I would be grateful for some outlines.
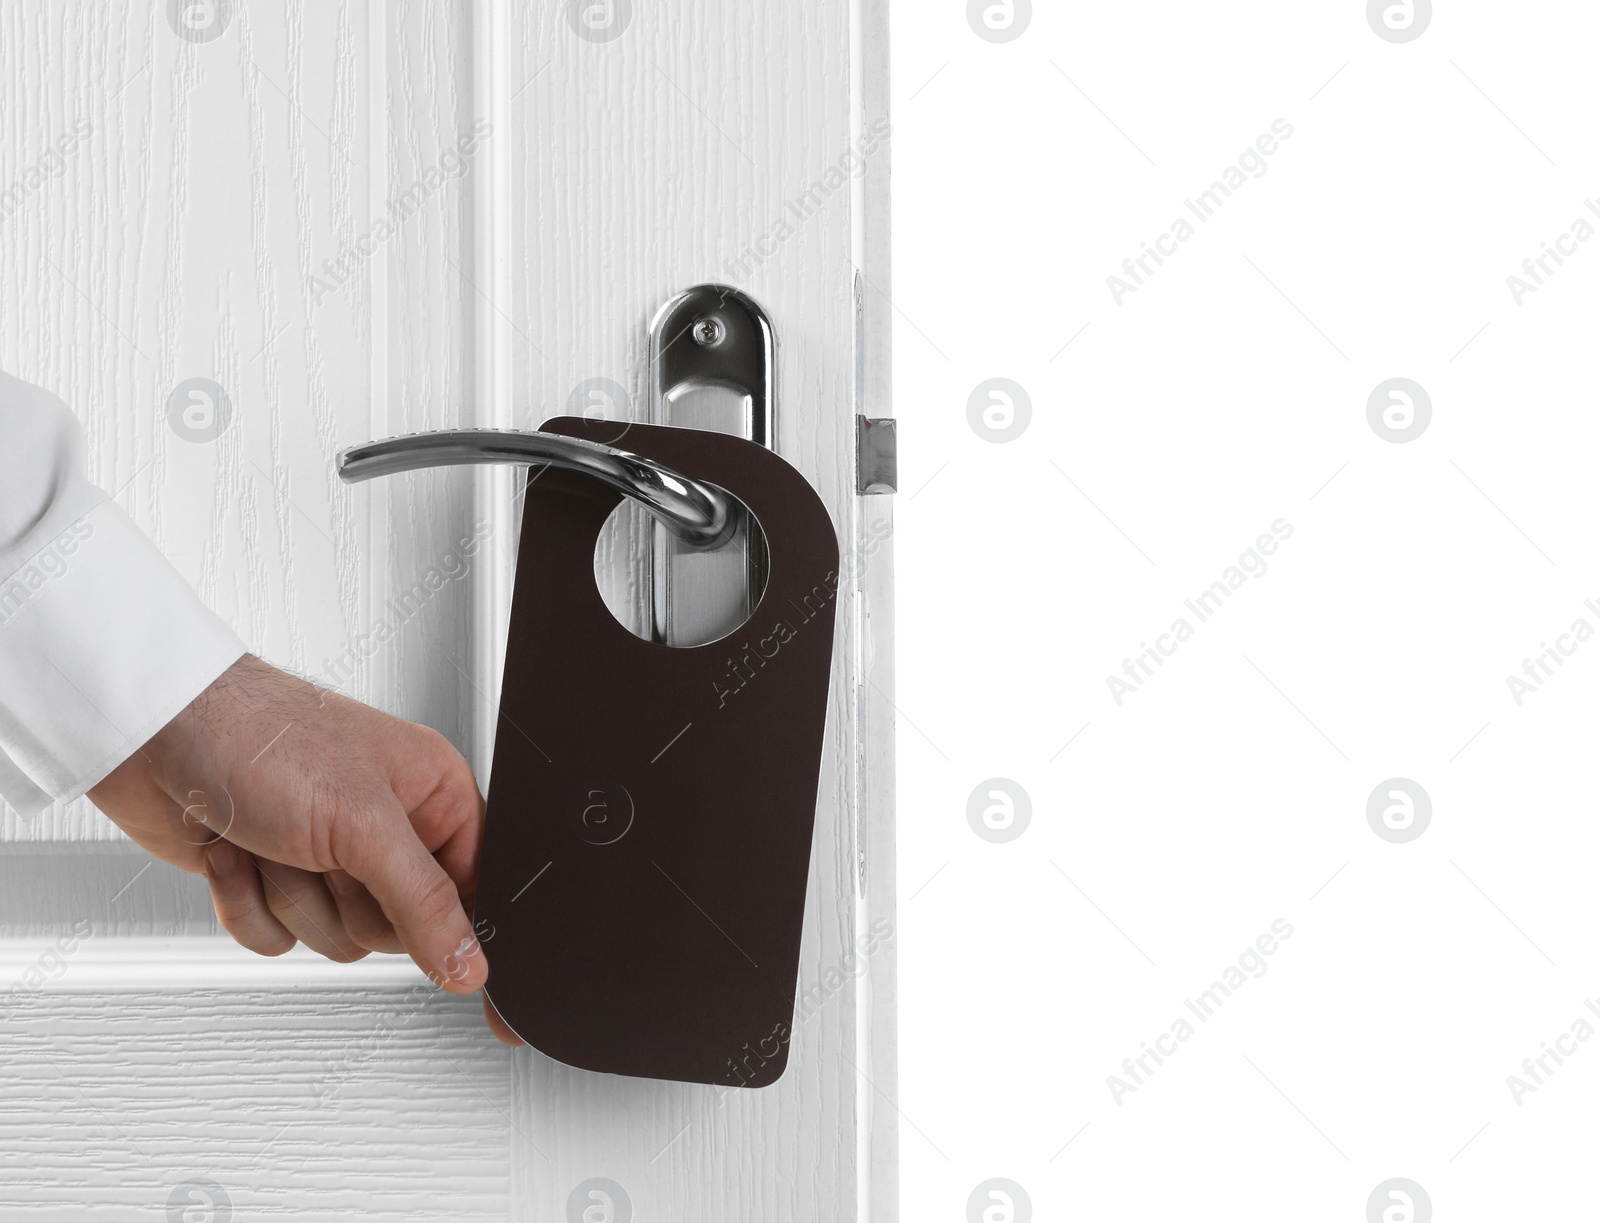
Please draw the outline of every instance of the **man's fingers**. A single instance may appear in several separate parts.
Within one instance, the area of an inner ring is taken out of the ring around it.
[[[215,842],[205,853],[204,866],[217,916],[224,929],[242,946],[261,955],[274,956],[284,954],[295,945],[296,939],[269,910],[263,891],[263,884],[252,856],[226,840]]]
[[[334,850],[341,865],[372,893],[412,958],[437,986],[455,993],[473,993],[487,980],[487,966],[454,882],[420,841],[403,810],[395,807],[368,817],[341,822]]]
[[[499,1014],[485,990],[483,1001],[486,1019],[494,1035],[504,1044],[520,1048],[526,1044],[510,1027]]]
[[[470,911],[473,900],[484,819],[485,804],[470,767],[450,743],[436,732],[426,731],[411,760],[426,765],[426,769],[412,770],[415,775],[396,778],[395,792],[420,840],[455,883],[464,907]]]
[[[404,953],[405,949],[394,928],[375,899],[364,885],[342,870],[332,870],[323,876],[336,904],[345,929],[359,945],[372,951],[384,953]]]
[[[369,952],[355,940],[344,927],[339,910],[320,874],[258,858],[267,904],[278,921],[300,941],[316,952],[338,962],[351,962],[364,957]]]
[[[455,884],[464,909],[470,913],[475,901],[476,888],[482,827],[481,822],[475,821],[461,825],[450,838],[433,853],[436,859]]]

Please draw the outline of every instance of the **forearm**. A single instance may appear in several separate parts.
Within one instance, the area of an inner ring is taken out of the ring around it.
[[[0,373],[0,796],[23,817],[85,792],[177,713],[244,652],[244,644],[202,602],[121,509],[88,481],[83,470],[81,429],[64,403],[45,392]]]

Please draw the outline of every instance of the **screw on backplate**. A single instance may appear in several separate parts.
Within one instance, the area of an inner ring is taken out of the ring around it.
[[[704,317],[695,320],[691,325],[691,332],[696,343],[704,347],[713,347],[721,343],[726,331],[721,321],[713,317]]]

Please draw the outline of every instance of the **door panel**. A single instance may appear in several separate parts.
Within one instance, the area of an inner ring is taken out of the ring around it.
[[[43,966],[47,985],[7,996],[0,1066],[8,1104],[0,1118],[0,1217],[124,1221],[134,1217],[221,1220],[226,1206],[239,1218],[500,1220],[508,1210],[509,1056],[485,1046],[477,1001],[441,994],[396,963],[335,966],[300,951],[268,968],[225,952],[219,940],[98,939],[92,930],[64,942],[0,941],[0,971],[12,982]]]
[[[258,0],[214,8],[227,18],[221,38],[192,42],[177,33],[166,5],[8,6],[0,46],[0,190],[5,267],[0,357],[8,371],[59,393],[85,422],[89,473],[123,505],[258,654],[468,741],[475,697],[448,660],[470,665],[471,566],[435,587],[428,581],[473,531],[471,479],[459,472],[344,490],[332,476],[336,450],[374,436],[457,423],[471,393],[470,306],[453,267],[470,247],[469,175],[431,174],[471,126],[471,21],[457,6],[316,5]],[[405,961],[384,957],[327,973],[328,965],[258,960],[219,935],[203,880],[152,862],[84,801],[21,822],[8,809],[0,826],[0,1053],[8,1107],[0,1128],[0,1216],[21,1220],[227,1217],[178,1187],[195,1176],[217,1183],[238,1217],[505,1219],[512,1152],[506,1053],[486,1038],[476,1001],[411,992],[423,979]],[[198,377],[222,387],[226,428],[211,442],[189,441],[167,419],[173,389]],[[148,936],[185,936],[153,948]]]
[[[893,1219],[895,1196],[890,498],[855,495],[855,415],[888,415],[886,39],[879,4],[728,2],[355,5],[216,1],[225,27],[209,42],[183,36],[166,4],[12,8],[0,39],[0,235],[6,251],[0,363],[66,398],[87,425],[90,469],[260,655],[448,733],[487,778],[520,504],[510,472],[429,471],[346,489],[332,475],[337,450],[377,436],[463,425],[533,428],[546,416],[603,408],[620,419],[648,419],[648,324],[660,303],[697,281],[737,283],[771,314],[779,337],[778,448],[823,494],[846,556],[791,1069],[776,1088],[746,1093],[590,1075],[492,1042],[468,1000],[412,1001],[413,969],[387,957],[340,969],[256,961],[219,936],[201,880],[151,864],[85,802],[0,826],[0,985],[28,985],[0,1046],[18,1103],[0,1133],[0,1204],[16,1219],[159,1217],[174,1186],[191,1176],[223,1184],[241,1216],[567,1219],[575,1191],[597,1176],[619,1186],[636,1218]],[[645,612],[648,532],[623,519],[603,543],[599,579],[615,604]],[[168,422],[168,397],[196,377],[226,393],[227,426],[213,442],[190,441]],[[314,1087],[335,1071],[348,1081],[329,1102]],[[70,957],[58,949],[85,922],[94,932]],[[88,129],[59,159],[50,148],[81,124]]]
[[[471,581],[454,578],[431,591],[428,571],[461,558],[460,537],[472,529],[470,478],[462,473],[406,478],[347,491],[333,477],[337,449],[379,435],[458,423],[471,394],[470,309],[456,271],[470,240],[469,180],[438,169],[471,125],[470,22],[452,6],[387,8],[273,2],[217,5],[227,24],[215,41],[193,43],[175,34],[166,5],[12,6],[0,52],[9,139],[0,147],[7,304],[0,326],[0,356],[9,372],[59,393],[86,424],[90,475],[125,507],[257,652],[343,691],[396,707],[463,740],[471,697],[438,673],[446,658],[467,658]],[[212,442],[189,442],[168,423],[168,398],[192,378],[219,386],[226,426]],[[5,840],[76,841],[115,838],[115,830],[84,802],[23,825],[6,812]],[[373,230],[388,219],[393,233],[378,241]]]

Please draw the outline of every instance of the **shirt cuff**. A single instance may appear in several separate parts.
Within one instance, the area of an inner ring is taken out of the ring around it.
[[[247,651],[242,640],[202,602],[175,569],[119,507],[103,499],[13,573],[0,576],[0,796],[26,820],[51,803],[80,797],[131,755]]]

